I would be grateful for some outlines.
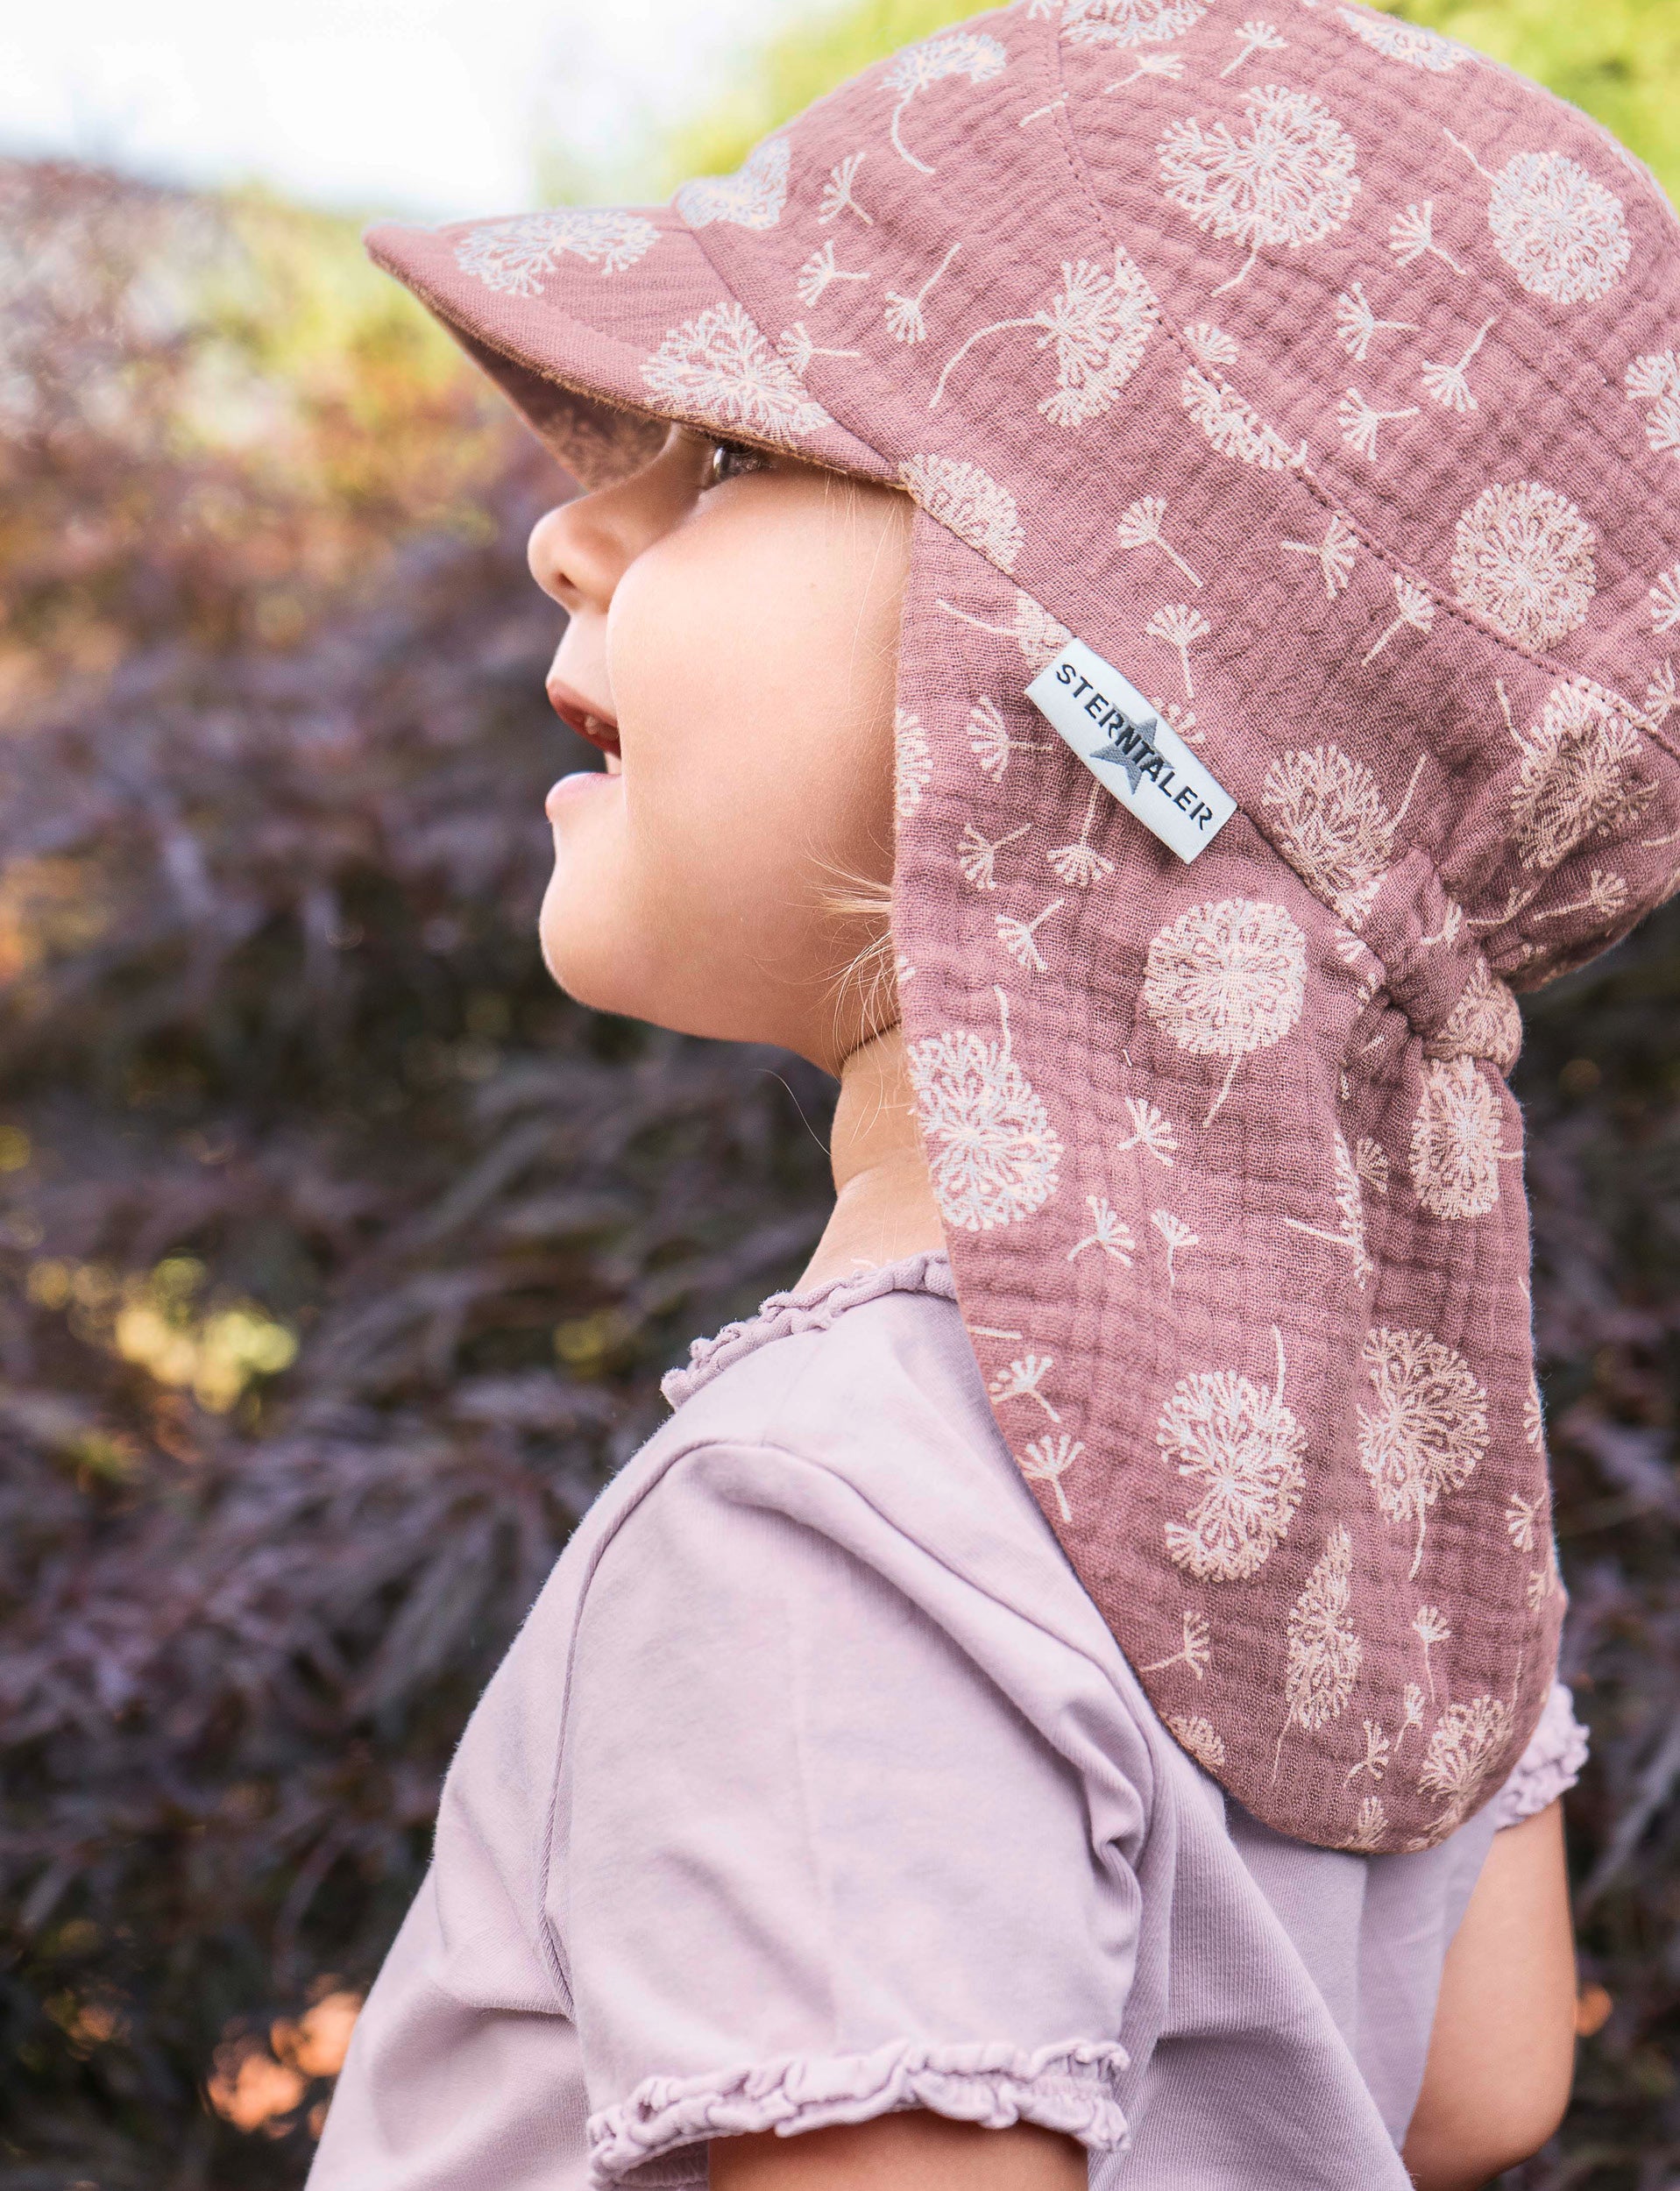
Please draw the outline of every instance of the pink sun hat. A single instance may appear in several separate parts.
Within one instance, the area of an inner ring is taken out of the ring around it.
[[[777,131],[730,177],[687,183],[669,209],[565,209],[505,221],[373,230],[371,251],[443,320],[577,476],[593,485],[644,462],[672,419],[904,488],[918,504],[901,646],[894,927],[904,1029],[961,1305],[1002,1430],[1069,1556],[1177,1738],[1251,1812],[1308,1842],[1372,1853],[1435,1844],[1499,1786],[1547,1701],[1563,1610],[1531,1338],[1521,1117],[1504,1081],[1521,1036],[1514,995],[1602,952],[1680,882],[1674,651],[1680,647],[1680,227],[1653,179],[1593,123],[1468,49],[1366,8],[1282,0],[1265,17],[1213,0],[1026,0],[911,46]]]

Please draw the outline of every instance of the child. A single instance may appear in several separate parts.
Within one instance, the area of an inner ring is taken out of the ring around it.
[[[834,1215],[801,1287],[707,1343],[666,1384],[675,1414],[585,1519],[469,1727],[444,1791],[433,1868],[364,2012],[311,2178],[316,2191],[614,2185],[1244,2187],[1473,2186],[1544,2142],[1568,2095],[1574,1986],[1557,1800],[1584,1749],[1554,1672],[1561,1610],[1529,1332],[1513,995],[1605,948],[1674,886],[1680,785],[1665,720],[1662,641],[1680,625],[1680,518],[1671,433],[1680,277],[1675,221],[1649,178],[1581,117],[1446,40],[1352,5],[1242,21],[1208,0],[1027,0],[899,54],[661,210],[576,210],[372,239],[592,491],[537,526],[532,569],[570,615],[549,692],[607,762],[550,794],[557,857],[542,936],[556,978],[585,1002],[693,1032],[783,1042],[838,1074]]]

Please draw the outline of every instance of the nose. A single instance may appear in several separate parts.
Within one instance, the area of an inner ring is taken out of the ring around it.
[[[698,466],[686,438],[676,433],[658,457],[631,477],[557,507],[538,521],[528,539],[528,562],[537,585],[574,616],[585,612],[606,613],[620,579],[630,564],[682,519],[693,504],[698,486]]]

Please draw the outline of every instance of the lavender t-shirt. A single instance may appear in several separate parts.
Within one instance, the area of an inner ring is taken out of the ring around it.
[[[361,2016],[309,2181],[312,2191],[540,2191],[703,2184],[710,2138],[773,2127],[788,2133],[916,2106],[996,2126],[1024,2118],[1081,2140],[1096,2191],[1407,2190],[1398,2149],[1420,2085],[1443,1955],[1497,1827],[1543,1806],[1576,1776],[1585,1748],[1561,1689],[1518,1773],[1496,1801],[1429,1854],[1362,1858],[1283,1840],[1239,1809],[1167,1734],[1037,1508],[996,1430],[942,1256],[923,1256],[793,1297],[705,1344],[667,1386],[677,1411],[585,1516],[470,1723],[444,1788],[433,1865]]]

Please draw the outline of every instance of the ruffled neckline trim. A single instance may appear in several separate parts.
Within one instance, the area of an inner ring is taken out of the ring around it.
[[[673,1409],[680,1406],[726,1369],[765,1345],[786,1337],[827,1329],[847,1312],[894,1292],[923,1294],[954,1301],[957,1294],[945,1250],[925,1251],[806,1289],[770,1295],[754,1316],[729,1324],[714,1336],[693,1341],[687,1365],[670,1370],[662,1380],[662,1393]]]

